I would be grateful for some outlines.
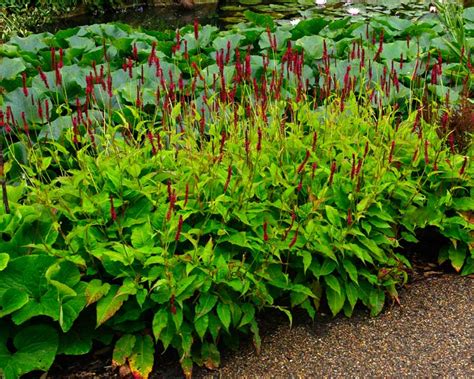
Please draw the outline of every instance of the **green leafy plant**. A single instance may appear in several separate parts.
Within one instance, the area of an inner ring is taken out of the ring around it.
[[[258,352],[261,344],[256,314],[270,307],[286,314],[292,323],[292,309],[303,308],[312,319],[321,308],[350,316],[358,303],[377,316],[387,300],[398,301],[397,289],[407,281],[411,256],[399,247],[406,242],[416,242],[417,232],[429,226],[446,239],[439,257],[465,276],[473,272],[472,194],[472,144],[461,151],[450,147],[450,131],[442,132],[462,90],[449,80],[449,75],[465,68],[445,63],[441,51],[436,59],[430,59],[436,43],[423,36],[441,33],[435,24],[409,26],[390,16],[349,25],[349,21],[306,20],[294,27],[276,25],[247,13],[253,23],[234,31],[220,32],[214,27],[195,24],[174,32],[136,31],[124,25],[97,25],[15,38],[0,47],[0,79],[3,89],[0,117],[4,160],[0,160],[3,199],[9,202],[0,209],[0,321],[10,333],[0,341],[0,369],[8,379],[33,370],[47,370],[57,354],[78,355],[88,353],[97,342],[113,346],[113,364],[128,366],[135,377],[147,377],[155,364],[156,353],[172,348],[178,352],[183,371],[189,378],[194,364],[218,367],[221,346],[236,346],[241,335],[250,335]],[[24,335],[36,332],[39,344],[25,341]],[[418,41],[410,40],[411,33],[420,35]]]

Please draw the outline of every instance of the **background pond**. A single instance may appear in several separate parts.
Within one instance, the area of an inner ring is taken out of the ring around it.
[[[184,10],[176,6],[156,7],[140,6],[92,15],[88,14],[67,18],[51,25],[48,29],[54,31],[65,28],[82,25],[115,21],[154,30],[173,29],[191,23],[196,18],[203,24],[212,24],[224,29],[245,20],[243,13],[246,10],[269,15],[278,20],[294,20],[315,15],[325,15],[335,17],[341,17],[349,15],[356,17],[369,17],[379,14],[389,14],[412,19],[422,17],[429,13],[430,0],[392,0],[388,1],[374,0],[348,0],[344,1],[334,0],[272,0],[225,0],[214,4],[198,4],[191,10]],[[468,0],[464,2],[466,6],[473,5],[474,0]]]

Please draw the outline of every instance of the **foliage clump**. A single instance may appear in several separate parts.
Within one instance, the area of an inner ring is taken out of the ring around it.
[[[96,25],[14,39],[0,48],[1,85],[4,89],[0,114],[4,161],[1,165],[2,193],[9,205],[0,209],[0,329],[7,332],[0,335],[0,368],[8,379],[35,370],[47,370],[58,354],[79,355],[90,351],[94,343],[114,344],[113,364],[128,365],[136,377],[147,377],[153,367],[155,354],[171,347],[177,351],[185,374],[190,377],[194,363],[212,368],[219,366],[219,346],[237,344],[239,335],[250,334],[257,350],[261,347],[256,312],[269,307],[282,311],[292,320],[291,309],[303,308],[313,319],[321,306],[350,316],[358,303],[368,308],[373,316],[379,313],[388,299],[397,301],[397,289],[406,282],[411,262],[398,248],[402,242],[416,242],[417,231],[430,226],[446,239],[439,260],[447,260],[463,275],[474,272],[472,224],[468,214],[473,208],[472,145],[461,153],[449,147],[450,133],[438,133],[460,91],[456,84],[461,77],[470,89],[473,69],[461,63],[446,63],[447,52],[427,38],[411,39],[410,34],[438,33],[435,24],[415,27],[388,16],[368,23],[315,19],[303,21],[296,26],[275,27],[272,20],[249,14],[256,24],[235,31],[218,33],[215,27],[188,26],[174,33],[136,31],[121,25]],[[422,115],[428,106],[432,115],[429,123]],[[450,87],[451,101],[446,101],[446,87]]]

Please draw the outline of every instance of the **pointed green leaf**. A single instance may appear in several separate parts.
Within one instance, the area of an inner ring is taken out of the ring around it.
[[[88,306],[93,303],[96,302],[106,295],[110,289],[110,284],[108,283],[103,283],[98,279],[94,279],[89,282],[87,286],[85,296],[86,294],[87,306]]]
[[[117,295],[120,288],[116,285],[113,285],[107,295],[99,300],[97,304],[97,327],[101,325],[113,316],[122,306],[124,301],[128,299],[129,294]]]
[[[152,324],[153,333],[156,341],[158,341],[160,338],[161,333],[166,326],[168,325],[169,313],[167,309],[166,308],[162,308],[157,312],[155,313]]]
[[[136,336],[136,342],[131,355],[129,359],[129,363],[132,374],[134,378],[140,378],[147,379],[152,370],[154,362],[154,355],[155,351],[154,346],[152,339],[148,334],[143,336],[139,335],[140,336]]]
[[[195,312],[196,314],[195,319],[196,319],[206,314],[213,309],[213,308],[217,302],[218,298],[215,295],[207,293],[202,293],[199,299],[198,305],[196,307]]]
[[[345,300],[345,296],[344,293],[338,292],[333,289],[334,288],[328,287],[326,289],[326,295],[329,307],[331,311],[334,316],[339,313],[342,308],[343,308]]]
[[[324,279],[326,283],[327,287],[331,288],[333,290],[339,294],[342,294],[341,286],[337,278],[333,275],[328,275],[330,276],[325,276]]]
[[[375,316],[379,314],[382,311],[385,300],[385,294],[383,290],[375,288],[373,288],[370,293],[369,296],[369,303],[371,311],[371,316]]]
[[[353,262],[347,258],[343,260],[343,265],[345,270],[349,275],[350,279],[356,283],[358,282],[358,276],[357,269]]]
[[[121,337],[115,344],[113,352],[112,360],[112,364],[118,366],[125,365],[129,357],[131,356],[133,348],[135,345],[136,340],[136,336],[131,334],[126,334]]]
[[[449,258],[454,269],[458,272],[460,272],[464,263],[464,261],[466,257],[466,251],[468,250],[463,247],[465,246],[458,246],[458,248],[453,247],[455,246],[450,246],[449,251],[448,249]]]
[[[202,340],[208,328],[209,321],[209,317],[206,313],[206,315],[200,317],[194,321],[194,325],[196,332],[200,338]]]
[[[230,306],[227,304],[223,303],[219,303],[217,306],[217,313],[222,324],[226,330],[228,330],[231,322],[231,315]]]

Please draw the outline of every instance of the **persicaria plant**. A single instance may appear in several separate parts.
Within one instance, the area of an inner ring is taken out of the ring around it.
[[[323,19],[304,20],[296,26],[276,27],[271,20],[247,14],[257,24],[240,31],[218,32],[216,28],[195,23],[175,32],[143,32],[120,25],[96,25],[14,39],[0,48],[1,85],[5,90],[0,102],[0,181],[2,193],[0,224],[0,372],[9,379],[37,370],[48,370],[57,355],[84,355],[100,344],[113,345],[113,365],[128,366],[135,377],[147,377],[164,349],[177,350],[185,376],[191,376],[194,363],[215,369],[219,364],[221,346],[238,344],[239,335],[251,335],[257,351],[261,348],[256,313],[268,308],[280,309],[292,321],[292,309],[303,308],[312,319],[322,309],[351,316],[358,303],[377,316],[387,300],[398,300],[397,289],[406,282],[411,269],[409,252],[402,247],[417,242],[418,231],[430,227],[444,242],[437,259],[449,262],[462,276],[474,273],[472,218],[473,203],[472,146],[460,134],[473,132],[463,123],[472,110],[466,100],[472,93],[472,69],[468,65],[472,52],[464,50],[460,64],[439,46],[423,45],[430,39],[416,37],[435,30],[397,23],[390,16],[367,23],[336,24]]]

